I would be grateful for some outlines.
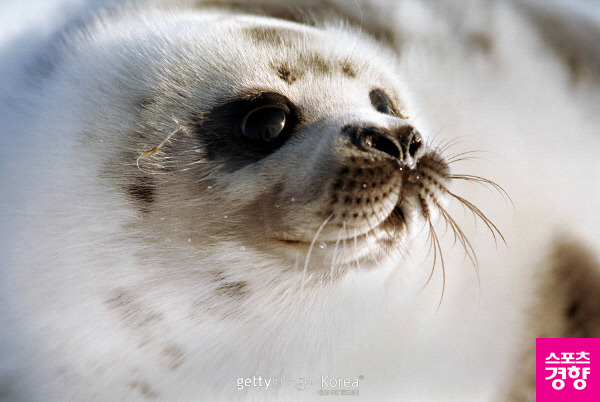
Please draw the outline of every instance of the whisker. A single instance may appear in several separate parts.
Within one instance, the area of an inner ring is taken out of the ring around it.
[[[428,256],[429,256],[433,248],[433,262],[431,271],[429,276],[425,284],[421,289],[422,292],[427,286],[430,282],[432,278],[435,271],[435,267],[437,262],[437,249],[434,242],[432,232],[432,225],[430,220],[428,218],[429,227],[429,231],[427,240],[429,244]]]
[[[417,121],[418,118],[420,117],[423,110],[424,109],[419,109],[416,113],[414,117],[409,117],[409,122],[411,125],[415,125]],[[441,131],[441,129],[436,132],[436,133],[433,137],[435,138]]]
[[[381,210],[379,211],[375,211],[373,212],[377,221],[379,222],[383,222],[389,217],[387,216],[383,215]],[[383,229],[389,238],[394,238],[395,234],[391,233],[389,229],[389,228],[384,225],[378,224],[380,225],[376,225],[381,229]],[[383,252],[389,257],[391,257],[390,250],[386,247],[382,247]],[[375,240],[374,244],[378,243],[377,242],[377,238],[374,234],[373,237]],[[369,221],[369,225],[371,228],[371,225]],[[393,211],[392,209],[392,213],[394,213]]]
[[[464,143],[466,142],[461,140],[467,137],[465,136],[460,136],[449,140],[444,143],[445,142],[441,142],[437,147],[434,148],[441,154],[444,154],[449,149],[460,144]]]
[[[441,306],[445,292],[446,277],[445,268],[445,264],[442,251],[441,245],[432,223],[429,219],[429,224],[430,232],[439,252],[440,260],[442,267],[442,291],[439,302],[436,311],[437,313],[441,307]]]
[[[455,235],[455,241],[458,239],[465,251],[466,255],[469,259],[477,271],[478,269],[478,262],[476,254],[472,245],[468,238],[460,227],[457,223],[449,214],[449,213],[438,204],[438,208],[440,209],[440,212],[444,218],[450,225]]]
[[[302,277],[301,290],[301,294],[303,294],[306,279],[306,275],[309,262],[314,244],[315,244],[319,234],[332,217],[334,215],[330,214],[324,221],[320,226],[316,232],[310,244],[305,261]]]
[[[361,269],[360,264],[358,258],[358,252],[357,237],[356,230],[354,230],[353,241],[354,239],[353,245],[354,243],[354,257],[356,265],[359,270]]]
[[[447,164],[449,165],[454,164],[465,161],[478,161],[485,160],[484,158],[476,157],[462,157],[460,158],[459,158],[451,160],[447,160],[446,163]]]
[[[449,192],[447,193],[459,201],[469,209],[472,213],[480,218],[485,224],[491,233],[494,238],[497,247],[497,238],[496,233],[499,235],[505,245],[507,246],[507,243],[504,237],[500,231],[492,221],[483,214],[483,212],[473,204],[462,197],[459,196],[448,190],[445,191]]]
[[[481,150],[469,150],[471,151],[466,151],[455,154],[449,155],[445,158],[449,163],[455,161],[456,161],[457,158],[462,157],[466,155],[478,154],[485,153],[489,153],[489,152]],[[480,158],[476,157],[472,159],[478,159],[482,160],[484,158]]]
[[[436,142],[438,137],[441,132],[441,129],[438,129],[435,133],[430,139],[426,141],[426,145],[425,143],[427,149],[432,148],[437,149],[437,147],[433,147],[432,144]]]
[[[344,228],[340,228],[340,230],[335,244],[333,253],[332,257],[330,273],[330,279],[333,279],[334,269],[336,261],[338,248],[341,240],[342,239],[342,235],[344,231]]]
[[[344,231],[344,236],[342,239],[342,247],[344,250],[345,251],[347,250],[346,241],[347,236],[348,238],[347,225],[345,219],[342,223],[342,227]],[[349,263],[346,263],[345,265],[347,269],[348,267]]]
[[[480,176],[467,174],[452,174],[448,165],[463,161],[474,160],[486,160],[480,155],[494,153],[481,150],[472,150],[456,153],[443,157],[449,150],[462,142],[455,138],[450,140],[441,141],[435,146],[431,146],[420,160],[419,165],[424,178],[428,179],[439,192],[453,198],[472,213],[475,219],[481,219],[492,235],[497,248],[500,239],[507,246],[506,239],[495,224],[477,207],[471,202],[449,190],[447,186],[450,180],[461,180],[476,183],[492,189],[500,194],[504,200],[509,202],[515,210],[514,203],[505,189],[493,181]],[[475,250],[471,241],[457,222],[441,204],[438,193],[426,190],[418,195],[421,205],[421,214],[427,221],[429,228],[427,243],[429,243],[428,258],[433,254],[433,264],[431,272],[424,287],[431,283],[438,259],[442,264],[443,273],[442,277],[443,283],[442,293],[438,307],[439,311],[444,296],[446,279],[445,266],[440,239],[429,213],[429,208],[436,208],[444,221],[446,230],[451,229],[454,237],[454,244],[459,243],[465,251],[465,259],[469,259],[475,269],[480,293],[481,291],[481,282],[479,268],[479,263]]]
[[[479,176],[462,174],[451,174],[446,177],[452,179],[462,180],[474,182],[479,183],[490,186],[500,193],[504,199],[510,201],[514,211],[514,204],[509,194],[505,191],[503,187],[492,181]]]
[[[463,205],[469,209],[472,213],[480,218],[488,228],[494,238],[497,247],[497,238],[496,234],[498,234],[506,246],[508,244],[500,231],[490,219],[486,217],[484,213],[472,203],[452,192],[436,179],[435,181],[437,188],[448,194],[459,201]],[[495,189],[504,197],[508,197],[514,209],[514,205],[511,198],[505,190],[495,182],[478,176],[470,175],[460,175],[444,174],[431,168],[431,167],[426,164],[421,164],[424,168],[442,175],[442,177],[449,179],[455,178],[462,180],[470,181],[488,185]],[[432,198],[442,211],[444,211],[436,200]],[[454,220],[449,223],[453,225]]]

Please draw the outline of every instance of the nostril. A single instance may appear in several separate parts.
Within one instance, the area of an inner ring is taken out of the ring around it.
[[[422,138],[420,134],[420,133],[415,130],[414,129],[413,135],[410,141],[408,148],[408,152],[410,156],[414,158],[417,153],[422,146]]]
[[[398,135],[401,143],[402,149],[405,153],[405,155],[414,159],[420,150],[423,146],[421,134],[412,126],[405,126],[398,130]]]
[[[361,134],[361,145],[366,148],[373,148],[385,153],[397,159],[400,158],[400,151],[398,147],[392,140],[388,138],[377,130],[371,129],[366,129]]]

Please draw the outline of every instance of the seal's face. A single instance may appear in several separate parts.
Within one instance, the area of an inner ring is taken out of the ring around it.
[[[147,142],[138,140],[140,154],[163,140],[175,128],[175,132],[158,152],[137,162],[141,170],[131,176],[127,189],[142,211],[141,219],[153,222],[152,229],[183,242],[187,241],[204,252],[214,249],[223,254],[223,245],[228,244],[232,251],[258,252],[287,268],[306,262],[306,268],[315,271],[337,267],[370,267],[390,256],[402,255],[416,224],[429,221],[445,201],[449,177],[448,166],[436,150],[428,147],[422,134],[410,123],[407,96],[401,88],[401,78],[394,71],[394,58],[378,45],[364,41],[346,30],[311,28],[289,23],[258,22],[238,17],[221,26],[218,46],[204,39],[197,46],[210,49],[211,63],[196,61],[202,67],[192,71],[162,72],[171,84],[140,110],[146,126],[142,133]],[[168,111],[181,126],[169,120],[164,111]],[[158,69],[182,62],[170,60]]]

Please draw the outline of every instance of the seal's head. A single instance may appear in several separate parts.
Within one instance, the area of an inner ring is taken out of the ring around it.
[[[185,15],[158,22],[147,17],[148,30],[125,30],[127,37],[94,48],[115,63],[110,76],[95,73],[94,59],[103,55],[86,55],[89,81],[94,85],[104,85],[105,107],[120,105],[113,115],[132,109],[136,113],[121,117],[121,121],[132,121],[128,132],[119,137],[118,148],[124,150],[106,165],[108,176],[129,199],[129,204],[138,211],[136,224],[147,238],[166,239],[194,250],[197,256],[236,260],[249,266],[268,266],[283,271],[303,270],[328,275],[358,268],[368,269],[381,265],[382,259],[402,257],[417,223],[431,220],[448,195],[449,167],[410,120],[410,100],[392,51],[346,27],[313,27],[267,18],[205,13],[199,20]]]
[[[387,50],[347,29],[306,27],[292,23],[241,17],[206,21],[206,32],[186,31],[184,21],[179,34],[199,36],[196,41],[184,40],[185,46],[175,44],[177,37],[167,37],[178,51],[170,51],[164,60],[137,60],[151,65],[144,101],[136,106],[142,122],[136,133],[127,137],[129,151],[137,148],[138,155],[169,137],[157,153],[138,161],[119,168],[118,176],[127,179],[122,186],[141,213],[138,219],[154,223],[145,227],[177,241],[189,243],[204,253],[234,251],[257,252],[284,270],[307,261],[307,269],[328,274],[333,265],[337,271],[358,266],[365,268],[377,265],[382,259],[403,253],[415,222],[423,217],[426,222],[444,201],[449,168],[437,151],[427,147],[425,138],[409,121],[410,103],[401,78],[396,71],[394,58]]]

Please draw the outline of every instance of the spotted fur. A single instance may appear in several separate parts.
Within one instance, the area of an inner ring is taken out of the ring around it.
[[[514,340],[528,324],[511,312],[544,310],[561,336],[597,336],[595,293],[596,260],[574,245],[559,248],[538,303],[526,269],[538,265],[553,224],[563,230],[565,218],[584,238],[597,238],[597,206],[572,200],[596,199],[599,178],[589,151],[598,146],[595,84],[595,53],[593,40],[571,48],[540,27],[540,15],[503,2],[467,2],[462,2],[307,1],[292,7],[287,1],[178,0],[92,2],[76,10],[48,36],[2,44],[20,56],[0,59],[0,73],[14,72],[1,86],[0,211],[0,400],[268,400],[312,398],[317,390],[237,388],[237,379],[246,377],[311,378],[325,375],[361,378],[360,395],[369,398],[489,400],[491,390],[502,389],[502,396],[526,393],[532,384],[499,385],[521,350]],[[241,124],[257,105],[285,109],[286,122],[279,138],[264,148],[245,136]],[[469,184],[484,184],[515,201],[514,225],[503,203]],[[473,159],[479,150],[493,150],[499,157],[478,165]],[[477,219],[465,218],[461,207]]]

